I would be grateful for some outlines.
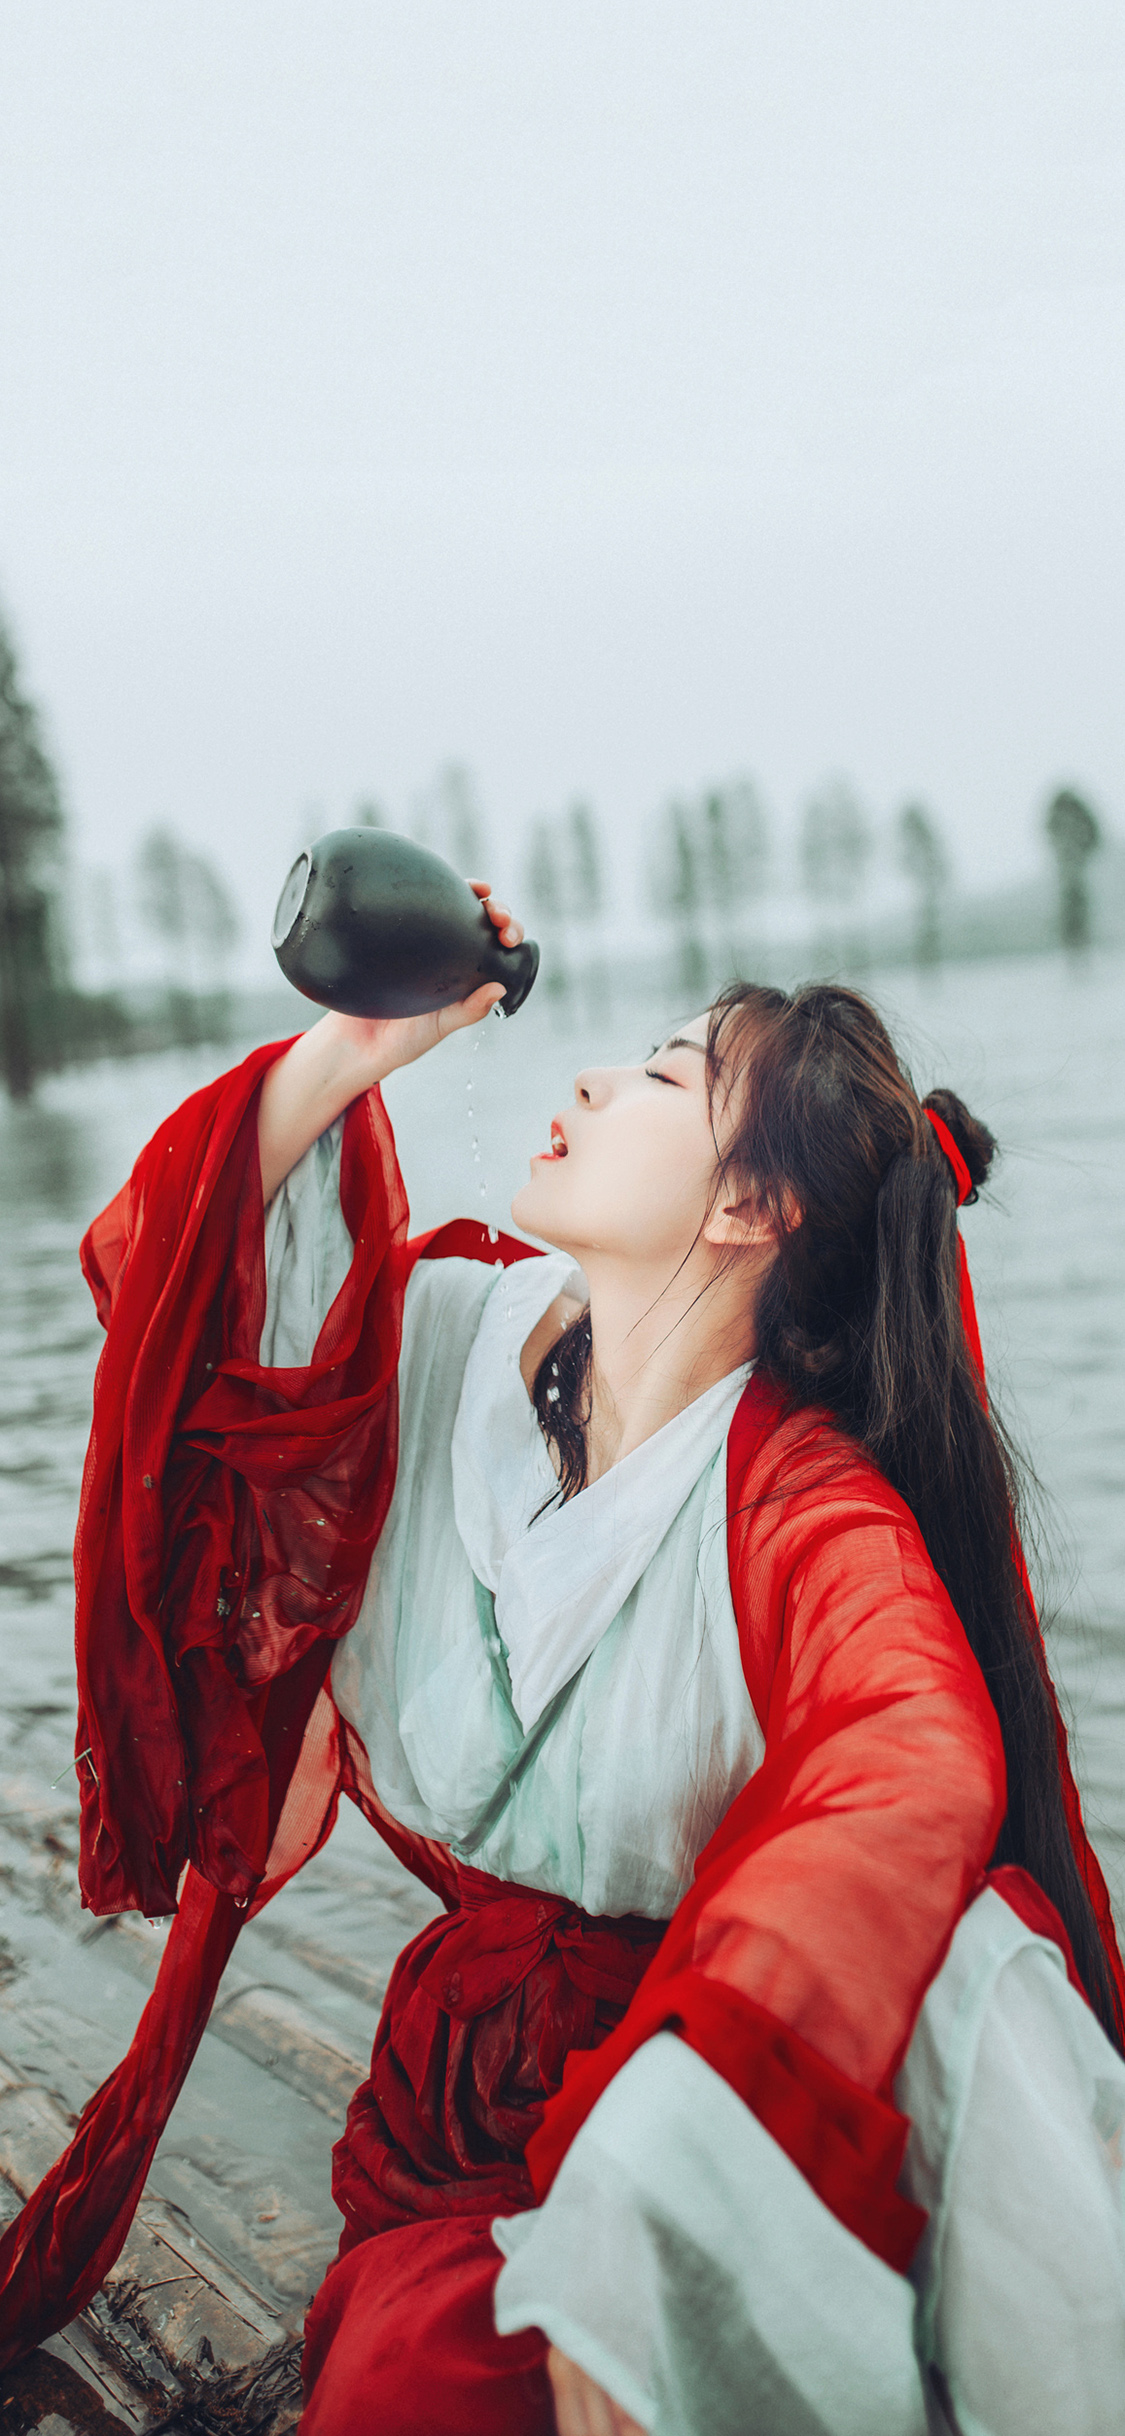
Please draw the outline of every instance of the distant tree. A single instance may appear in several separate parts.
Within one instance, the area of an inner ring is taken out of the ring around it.
[[[14,648],[5,627],[0,623],[0,1060],[9,1094],[19,1100],[31,1092],[36,1072],[51,1056],[55,994],[66,980],[58,917],[58,895],[63,843],[63,818],[58,782],[44,745],[36,711],[22,692]]]
[[[843,781],[834,781],[809,802],[804,813],[799,840],[800,860],[804,887],[814,905],[840,912],[862,902],[874,845],[871,823],[850,787]]]
[[[571,805],[567,820],[569,850],[571,910],[577,920],[593,921],[602,913],[604,900],[604,876],[602,846],[596,817],[591,806],[582,800]]]
[[[749,779],[740,778],[706,791],[693,817],[702,897],[712,916],[712,929],[720,934],[722,955],[733,978],[743,961],[738,942],[740,918],[746,905],[763,892],[769,868],[769,839],[765,817],[757,791]]]
[[[552,825],[548,820],[542,818],[535,821],[532,827],[527,862],[526,881],[531,908],[544,922],[559,922],[564,918],[565,902],[561,861]]]
[[[415,800],[413,828],[418,841],[444,856],[465,877],[495,877],[489,867],[488,823],[471,772],[461,764],[446,765]]]
[[[120,978],[123,964],[121,936],[118,914],[116,880],[112,870],[102,867],[87,871],[83,876],[83,892],[88,940],[98,967],[103,990],[114,990]]]
[[[565,952],[565,929],[570,900],[566,876],[565,837],[559,835],[556,822],[541,816],[531,826],[524,876],[529,909],[541,934],[544,982],[549,993],[564,995],[568,986]]]
[[[231,956],[241,936],[241,921],[229,888],[215,866],[205,858],[194,854],[184,856],[184,872],[188,909],[189,935],[193,942],[198,964],[214,984],[225,977]]]
[[[456,868],[467,877],[489,877],[489,850],[486,817],[470,772],[459,765],[453,765],[443,774],[449,856]]]
[[[745,907],[765,889],[769,865],[769,830],[757,791],[750,779],[740,776],[705,787],[699,796],[673,799],[663,810],[656,828],[655,851],[647,876],[647,894],[653,913],[672,924],[677,935],[677,986],[690,1001],[701,1002],[717,978],[734,978],[744,965],[740,935]]]
[[[240,937],[241,924],[228,887],[212,863],[189,848],[169,829],[155,829],[143,839],[137,855],[137,897],[142,916],[163,944],[172,1028],[175,1037],[189,1043],[199,1036],[201,1014],[196,1002],[201,979],[214,991],[220,987],[231,952]]]
[[[703,856],[697,814],[692,806],[678,801],[670,806],[667,817],[669,848],[669,883],[666,889],[666,905],[677,925],[679,951],[680,985],[692,1000],[706,992],[708,984],[707,956],[700,933],[700,919],[704,898]]]
[[[765,817],[757,791],[749,779],[738,779],[723,786],[710,788],[704,795],[698,814],[702,876],[705,894],[717,909],[729,911],[763,892],[769,864],[769,841]]]
[[[608,980],[597,950],[597,926],[605,906],[605,880],[603,849],[597,816],[589,803],[576,799],[563,814],[537,817],[530,829],[522,879],[528,914],[540,936],[545,986],[555,995],[566,995],[576,977],[592,999],[604,999]],[[581,943],[576,967],[572,953],[576,939]]]
[[[607,1013],[611,995],[610,963],[606,956],[603,920],[606,904],[606,875],[602,833],[596,813],[589,803],[580,799],[570,806],[565,825],[568,900],[571,921],[582,940],[581,981],[589,1011]]]
[[[187,935],[186,903],[182,880],[182,853],[178,842],[169,831],[153,830],[142,841],[137,857],[137,897],[142,916],[170,951],[183,946]]]
[[[940,833],[932,816],[919,804],[908,804],[900,813],[897,824],[898,857],[902,868],[914,887],[916,900],[915,959],[919,967],[932,967],[939,962],[941,951],[941,900],[950,875],[948,858]]]
[[[1056,860],[1059,890],[1059,929],[1061,942],[1068,948],[1081,949],[1090,944],[1091,916],[1088,865],[1102,841],[1100,826],[1092,808],[1076,793],[1066,788],[1055,795],[1045,815],[1045,831]]]

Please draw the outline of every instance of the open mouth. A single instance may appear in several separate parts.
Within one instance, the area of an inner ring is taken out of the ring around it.
[[[552,1121],[551,1130],[551,1146],[548,1152],[536,1155],[543,1161],[565,1159],[568,1155],[568,1146],[558,1121]]]

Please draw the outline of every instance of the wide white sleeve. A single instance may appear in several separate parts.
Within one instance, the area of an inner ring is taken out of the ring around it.
[[[1085,2002],[1068,1983],[1057,1946],[1034,1936],[992,1889],[966,1913],[923,2007],[894,2095],[913,2122],[903,2183],[930,2220],[912,2272],[919,2291],[918,2345],[932,2382],[949,2401],[952,2422],[970,2436],[1115,2436],[1125,2427],[1125,2068]]]
[[[677,2036],[665,2031],[638,2049],[606,2090],[575,2138],[543,2208],[496,2222],[492,2232],[506,2259],[495,2290],[496,2327],[503,2334],[536,2325],[653,2436],[741,2436],[758,2427],[775,2436],[925,2436],[927,2417],[912,2336],[913,2289],[841,2226],[726,2082]]]
[[[894,2094],[912,2124],[902,2187],[930,2217],[908,2281],[893,2274],[836,2222],[775,2143],[717,2074],[669,2032],[640,2048],[605,2092],[570,2149],[544,2207],[493,2228],[507,2260],[495,2293],[500,2332],[536,2324],[655,2436],[713,2436],[761,2424],[775,2436],[905,2436],[918,2428],[991,2436],[1113,2436],[1125,2425],[1125,2066],[1066,1977],[1057,1947],[1033,1935],[991,1889],[966,1912],[924,2003]]]
[[[284,1179],[267,1210],[265,1225],[267,1304],[258,1357],[262,1366],[304,1368],[311,1362],[319,1332],[352,1264],[353,1244],[340,1207],[340,1168],[344,1121],[342,1115],[317,1139]]]

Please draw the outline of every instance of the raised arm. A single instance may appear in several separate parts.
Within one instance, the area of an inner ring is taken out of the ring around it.
[[[258,1132],[263,1198],[267,1206],[286,1176],[313,1143],[349,1104],[397,1069],[416,1060],[454,1030],[479,1022],[505,995],[501,984],[485,984],[464,1001],[434,1013],[408,1019],[368,1020],[327,1013],[268,1069],[260,1095]],[[493,899],[487,881],[471,881],[506,947],[520,944],[524,930],[506,905]]]

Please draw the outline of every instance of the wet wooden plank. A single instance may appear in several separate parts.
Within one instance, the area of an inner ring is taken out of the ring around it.
[[[0,2424],[6,2436],[135,2436],[143,2436],[145,2422],[128,2398],[123,2404],[62,2337],[43,2348],[0,2378]]]
[[[93,2302],[45,2354],[61,2366],[86,2389],[89,2404],[140,2430],[170,2425],[177,2413],[193,2414],[192,2424],[212,2429],[238,2429],[241,2436],[276,2436],[294,2423],[299,2400],[299,2336],[156,2195],[147,2189],[122,2254]],[[65,2112],[46,2090],[27,2085],[0,2062],[0,2174],[17,2203],[27,2195],[65,2144],[70,2128]],[[35,2387],[24,2380],[22,2409],[34,2399]],[[48,2387],[53,2372],[41,2370]]]
[[[335,2253],[340,2224],[330,2197],[330,2157],[350,2096],[366,2071],[382,1989],[402,1943],[436,1908],[357,1816],[260,1921],[244,1930],[191,2074],[157,2154],[129,2245],[91,2308],[4,2384],[0,2426],[18,2436],[106,2436],[114,2429],[238,2430],[238,2436],[283,2436],[299,2416],[297,2365],[304,2310]],[[160,1961],[167,1927],[130,1915],[102,1922],[81,1911],[76,1885],[77,1821],[71,1780],[53,1789],[32,1774],[0,1775],[0,2004],[0,2217],[11,2212],[67,2142],[78,2109],[123,2053]]]
[[[342,2124],[345,2098],[361,2076],[355,2065],[317,2041],[317,2059],[335,2072],[338,2104],[335,2116],[326,2113],[327,2091],[319,2088],[320,2104],[293,2083],[301,2077],[297,2054],[282,2058],[289,2080],[208,2031],[150,2169],[150,2184],[295,2327],[334,2253],[340,2230],[330,2191],[331,2145]],[[2,1917],[20,1948],[21,1972],[9,1991],[0,2031],[9,2064],[22,2085],[47,2091],[60,2108],[38,2162],[42,2171],[65,2142],[68,2124],[125,2050],[143,1994],[132,1977],[112,1968],[117,1940],[101,1938],[91,1951],[42,1918],[28,1923],[9,1901]],[[268,2015],[256,2026],[267,2065],[277,2043],[278,2022]]]
[[[338,2127],[342,2125],[350,2099],[367,2071],[369,2057],[337,2042],[310,2019],[304,2007],[281,1988],[253,1987],[232,1995],[215,2007],[210,2028],[213,2035],[251,2058],[318,2106]]]
[[[93,2306],[6,2385],[16,2430],[59,2420],[51,2436],[130,2427],[141,2436],[186,2404],[208,2416],[191,2424],[278,2436],[297,2421],[296,2365],[304,2310],[335,2253],[340,2224],[330,2197],[330,2154],[352,2092],[365,2073],[382,1989],[401,1944],[434,1910],[433,1902],[357,1818],[264,1917],[244,1930],[190,2077],[158,2152],[130,2243]],[[77,1823],[70,1781],[55,1789],[20,1771],[0,1778],[0,1971],[5,2001],[0,2036],[9,2066],[0,2084],[0,2190],[13,2208],[65,2145],[78,2109],[122,2054],[159,1965],[166,1929],[132,1915],[101,1922],[82,1912],[76,1886]]]

